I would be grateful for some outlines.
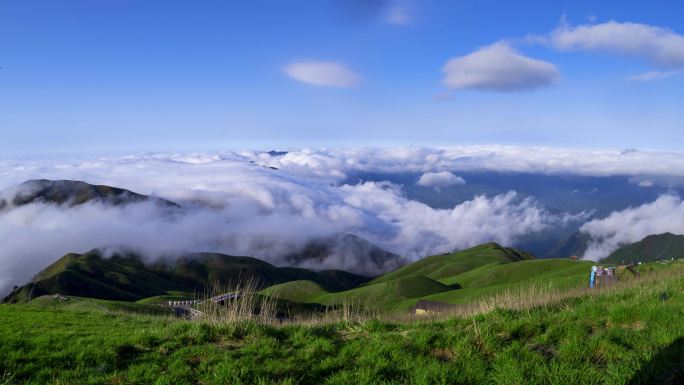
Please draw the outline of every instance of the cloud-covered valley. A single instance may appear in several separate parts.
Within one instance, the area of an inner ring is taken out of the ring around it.
[[[670,220],[659,226],[642,225],[647,216],[630,215],[630,225],[644,230],[621,233],[617,230],[624,221],[616,217],[590,218],[588,210],[550,210],[537,197],[517,192],[478,193],[446,208],[438,208],[407,196],[405,184],[357,178],[362,173],[417,174],[409,185],[432,190],[433,185],[452,188],[439,193],[447,194],[470,185],[468,178],[460,178],[460,172],[479,170],[501,173],[607,176],[622,175],[659,185],[676,184],[684,175],[684,155],[671,152],[603,150],[578,150],[493,146],[441,148],[345,149],[309,149],[280,152],[239,151],[173,154],[161,153],[102,157],[7,159],[0,161],[0,185],[8,194],[13,186],[31,179],[69,179],[119,187],[177,202],[183,208],[170,210],[149,202],[139,202],[116,207],[95,202],[72,207],[35,203],[0,212],[0,262],[4,267],[0,276],[0,293],[24,282],[41,269],[67,252],[84,252],[95,247],[127,245],[152,258],[184,251],[214,251],[237,255],[251,255],[280,265],[291,263],[283,257],[299,251],[308,241],[348,232],[410,260],[492,241],[512,245],[522,238],[568,224],[578,227],[590,219],[581,229],[601,239],[586,255],[595,257],[620,243],[634,241],[647,231],[677,231],[681,223]],[[344,269],[371,274],[380,273],[379,268],[354,255],[334,255],[314,267]],[[669,195],[652,203],[660,207],[679,198]],[[421,186],[421,175],[431,182]]]

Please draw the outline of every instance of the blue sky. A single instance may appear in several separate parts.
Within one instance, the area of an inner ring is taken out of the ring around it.
[[[591,147],[683,148],[684,40],[684,4],[676,1],[578,1],[376,0],[244,1],[10,1],[0,0],[0,152],[22,154],[91,151],[180,150],[232,147],[369,146],[475,144],[491,143]]]

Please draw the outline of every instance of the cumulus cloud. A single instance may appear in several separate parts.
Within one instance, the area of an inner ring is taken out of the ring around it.
[[[294,79],[304,83],[320,86],[347,88],[357,85],[361,79],[361,76],[348,68],[343,63],[328,61],[302,61],[289,64],[284,69],[285,74]]]
[[[444,66],[442,70],[444,74],[443,84],[451,88],[488,90],[500,92],[509,92],[534,89],[552,84],[560,78],[560,74],[556,66],[551,63],[527,57],[516,51],[509,43],[501,41],[489,46],[484,47],[467,55],[450,59]]]
[[[572,26],[563,24],[552,33],[550,39],[551,44],[559,50],[570,51],[582,51],[601,52],[641,57],[657,65],[672,68],[684,68],[684,36],[680,35],[669,29],[643,24],[611,21],[607,23]]]
[[[464,179],[448,171],[443,171],[439,172],[431,172],[422,174],[416,184],[420,186],[431,187],[444,187],[452,185],[461,185],[466,183]]]
[[[591,240],[583,258],[593,260],[598,260],[604,258],[623,245],[639,241],[649,235],[669,232],[683,234],[684,230],[684,201],[677,195],[663,195],[654,201],[640,206],[614,212],[605,218],[590,221],[581,226],[580,230],[590,236]]]

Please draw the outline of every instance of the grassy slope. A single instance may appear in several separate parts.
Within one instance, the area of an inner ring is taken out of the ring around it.
[[[76,297],[68,297],[68,300],[64,301],[57,299],[50,295],[46,295],[34,299],[24,306],[31,308],[49,309],[56,310],[67,310],[83,312],[93,311],[118,312],[125,312],[130,314],[165,315],[170,315],[169,309],[165,307],[156,306],[150,303],[137,303],[121,301],[116,301]]]
[[[356,303],[369,306],[378,311],[404,311],[414,305],[421,298],[435,301],[453,303],[465,303],[512,288],[533,285],[543,285],[560,289],[585,285],[591,263],[557,259],[537,260],[527,254],[489,243],[456,253],[428,257],[378,278],[365,285],[348,291],[336,293],[325,293],[312,282],[297,281],[273,287],[263,293],[299,302],[327,304]]]
[[[298,280],[272,286],[260,291],[264,295],[271,296],[276,298],[289,300],[291,301],[305,303],[314,302],[317,297],[327,293],[329,293],[319,285],[314,282],[306,280]]]
[[[487,265],[463,274],[441,281],[448,284],[458,283],[463,289],[432,295],[424,298],[434,301],[460,304],[472,302],[486,296],[493,295],[504,291],[533,286],[538,286],[556,289],[565,289],[587,285],[591,262],[575,262],[557,259],[523,261],[517,263],[495,266]]]
[[[370,282],[373,283],[384,282],[400,278],[411,276],[425,276],[437,280],[457,275],[488,264],[501,264],[508,263],[522,259],[531,259],[535,257],[525,253],[502,247],[494,243],[487,243],[462,251],[444,255],[439,255],[427,257],[380,277]]]
[[[155,317],[129,315],[89,310],[57,309],[27,305],[0,305],[0,384],[84,384],[88,383],[129,384],[380,384],[566,384],[681,383],[684,379],[684,278],[680,275],[646,285],[564,300],[560,303],[533,310],[499,310],[470,318],[402,323],[374,321],[316,326],[273,327],[248,323],[214,326]]]
[[[387,311],[405,307],[407,303],[414,299],[451,290],[451,288],[430,278],[422,276],[409,276],[389,281],[376,283],[372,285],[364,286],[344,292],[323,294],[315,297],[313,301],[327,305],[339,305],[345,303],[355,305],[361,305],[369,308],[375,311]]]
[[[195,294],[188,292],[172,292],[169,294],[149,297],[145,298],[135,301],[135,303],[140,304],[155,304],[164,303],[168,301],[174,301],[193,300],[200,297],[200,294]]]

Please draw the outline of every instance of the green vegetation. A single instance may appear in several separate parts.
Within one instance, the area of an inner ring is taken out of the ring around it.
[[[311,281],[305,280],[299,280],[271,286],[260,292],[265,295],[297,302],[307,303],[315,301],[315,298],[323,294],[328,293],[321,286]]]
[[[401,322],[381,318],[355,322],[345,321],[309,325],[291,324],[280,326],[250,322],[208,323],[132,314],[125,312],[69,305],[46,298],[21,305],[0,305],[0,384],[328,384],[605,384],[643,383],[678,384],[684,380],[684,284],[684,263],[671,263],[658,267],[658,271],[614,288],[578,291],[576,295],[556,298],[534,308],[500,309],[466,317],[445,317],[441,320],[407,319]]]
[[[669,233],[654,235],[650,235],[638,242],[624,246],[610,254],[610,256],[603,260],[604,263],[628,263],[675,259],[684,257],[684,235],[676,235]]]
[[[170,311],[168,307],[164,307],[148,303],[139,303],[120,301],[115,301],[89,298],[75,297],[57,297],[50,295],[46,295],[34,299],[24,306],[30,308],[34,308],[58,310],[67,310],[83,312],[93,311],[102,312],[125,312],[130,314],[151,315],[170,315]]]
[[[344,292],[336,293],[331,293],[316,297],[316,302],[328,305],[337,305],[346,304],[360,305],[373,311],[382,312],[407,308],[413,305],[412,299],[416,299],[433,294],[451,290],[451,288],[430,278],[422,276],[410,276],[384,282],[379,282],[372,285],[364,286]]]
[[[530,254],[517,250],[503,247],[495,243],[487,243],[463,251],[442,255],[431,256],[405,266],[354,289],[332,293],[327,292],[321,287],[310,281],[297,281],[271,287],[263,291],[263,294],[298,302],[315,303],[326,305],[357,304],[378,312],[404,312],[415,304],[419,299],[458,304],[469,303],[484,297],[511,290],[540,285],[552,289],[565,289],[586,286],[591,262],[575,262],[563,259],[549,259],[539,260]]]
[[[569,260],[553,259],[545,260],[532,260],[511,264],[493,266],[489,265],[446,279],[445,283],[457,282],[462,288],[458,290],[442,293],[426,297],[424,299],[441,302],[461,304],[473,302],[485,297],[512,290],[517,290],[529,287],[543,287],[547,289],[562,290],[588,286],[588,276],[592,262],[574,262]]]
[[[503,247],[495,243],[488,243],[465,250],[449,254],[432,256],[424,258],[418,261],[403,267],[395,271],[384,275],[371,282],[374,283],[387,281],[410,276],[425,276],[437,280],[442,279],[462,273],[488,264],[501,264],[525,260],[530,260],[536,258],[532,255],[515,249]]]
[[[172,295],[174,291],[190,293],[203,293],[214,287],[230,289],[242,282],[253,281],[259,286],[265,287],[280,283],[299,280],[309,280],[322,286],[328,291],[347,290],[369,280],[369,278],[346,272],[333,270],[316,272],[305,269],[286,267],[277,267],[255,258],[230,256],[216,253],[203,253],[187,254],[170,261],[161,261],[153,265],[145,264],[140,257],[133,253],[120,252],[110,257],[103,257],[103,253],[97,249],[84,254],[68,254],[38,273],[30,283],[14,290],[4,301],[12,303],[22,303],[38,296],[57,293],[76,296],[125,301],[137,301],[145,298]]]

